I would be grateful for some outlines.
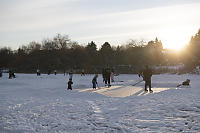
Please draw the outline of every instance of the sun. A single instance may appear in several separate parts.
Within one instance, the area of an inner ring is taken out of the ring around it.
[[[179,37],[181,38],[177,38],[171,37],[169,39],[168,37],[165,43],[164,42],[164,47],[165,45],[167,49],[171,49],[174,50],[179,51],[184,48],[187,42],[187,40],[183,38]]]
[[[164,34],[162,41],[164,49],[165,48],[170,49],[178,51],[182,50],[188,43],[189,41],[189,37],[185,34],[181,32],[173,31],[175,32],[172,32]]]

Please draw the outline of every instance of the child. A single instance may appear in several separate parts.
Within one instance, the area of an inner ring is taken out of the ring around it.
[[[97,82],[98,74],[96,74],[93,79],[92,81],[93,87],[93,89],[96,89]]]
[[[72,85],[73,83],[71,77],[68,82],[68,91],[69,89],[72,90]]]

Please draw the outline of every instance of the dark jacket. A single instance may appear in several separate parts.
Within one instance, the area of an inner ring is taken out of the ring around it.
[[[146,68],[143,72],[143,77],[145,81],[151,81],[152,71],[150,68]]]
[[[97,77],[95,76],[92,81],[92,83],[96,83],[97,85]]]
[[[105,75],[108,79],[110,77],[111,73],[111,69],[110,68],[106,68],[105,71]]]

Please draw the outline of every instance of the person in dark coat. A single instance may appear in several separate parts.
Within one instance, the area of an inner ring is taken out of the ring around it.
[[[107,84],[106,79],[106,75],[105,68],[103,68],[102,71],[103,82],[106,84]]]
[[[98,74],[96,74],[93,79],[92,81],[93,87],[93,89],[96,89],[97,82]]]
[[[12,77],[12,72],[13,71],[9,70],[9,79],[13,78]]]
[[[151,68],[148,67],[148,65],[146,65],[144,70],[143,73],[143,78],[145,82],[145,91],[148,91],[147,88],[147,86],[149,86],[149,90],[151,92],[153,92],[151,88],[151,82],[152,72]]]
[[[16,77],[14,73],[14,71],[10,70],[9,71],[9,79],[13,78],[17,78]]]
[[[111,70],[108,66],[105,70],[105,74],[106,82],[109,88],[111,86],[110,83]]]
[[[64,77],[66,74],[66,70],[64,68]]]
[[[73,83],[71,77],[68,82],[68,90],[72,90],[72,85]]]

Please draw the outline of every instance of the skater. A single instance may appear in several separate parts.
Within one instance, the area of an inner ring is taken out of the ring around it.
[[[13,78],[12,77],[12,72],[13,71],[9,70],[9,79]]]
[[[14,71],[12,71],[12,77],[15,78],[16,78]]]
[[[72,90],[72,85],[73,83],[71,77],[68,82],[68,90]]]
[[[56,75],[57,74],[57,70],[54,70],[54,74]]]
[[[185,86],[189,86],[190,84],[190,79],[185,80],[187,81],[182,82],[182,84],[180,84],[176,87],[179,87],[183,85]]]
[[[82,68],[81,75],[81,76],[85,76],[84,68],[83,70]]]
[[[37,76],[40,76],[40,71],[41,70],[37,69]]]
[[[107,68],[105,70],[105,77],[106,79],[105,84],[109,85],[107,86],[110,87],[111,86],[110,82],[111,70],[108,65]]]
[[[98,74],[95,74],[95,75],[92,81],[93,87],[93,89],[96,89],[97,82]]]
[[[9,79],[16,78],[16,77],[13,71],[11,70],[9,70]]]
[[[66,70],[64,70],[64,77],[66,74]]]
[[[69,72],[69,79],[72,79],[73,75],[73,73],[72,68]]]
[[[152,92],[153,92],[151,88],[151,82],[152,72],[151,68],[147,67],[149,66],[147,65],[146,64],[145,69],[143,72],[143,78],[145,82],[145,90],[147,93],[148,89],[147,91],[147,86],[149,86],[149,91]]]
[[[106,75],[105,68],[102,69],[102,75],[103,81],[106,85],[107,84],[106,81]]]

